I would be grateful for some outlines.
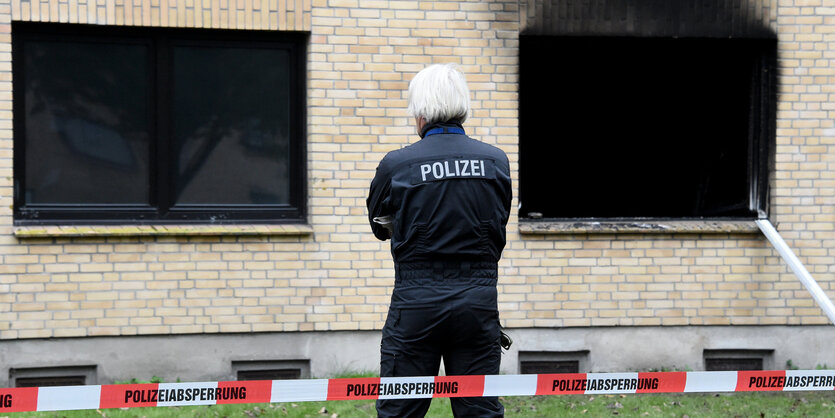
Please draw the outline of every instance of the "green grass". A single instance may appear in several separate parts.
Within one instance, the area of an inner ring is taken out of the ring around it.
[[[687,394],[597,395],[525,396],[501,398],[508,417],[614,416],[623,417],[781,417],[786,416],[809,417],[822,417],[835,416],[835,391],[829,392]],[[375,417],[374,401],[331,401],[327,402],[312,402],[145,408],[115,409],[80,411],[3,414],[10,417],[130,417],[158,418],[175,416],[180,417],[300,417],[329,418],[334,414],[338,417]],[[427,417],[451,417],[449,399],[434,399]]]

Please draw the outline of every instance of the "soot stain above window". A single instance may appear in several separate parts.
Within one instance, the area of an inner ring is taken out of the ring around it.
[[[527,2],[523,25],[525,35],[598,36],[695,37],[732,38],[774,38],[775,34],[770,28],[772,16],[769,3],[758,0],[586,0],[536,0]]]

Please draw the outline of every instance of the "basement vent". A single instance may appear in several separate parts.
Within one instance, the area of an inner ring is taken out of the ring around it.
[[[232,367],[233,373],[238,381],[255,380],[284,380],[310,378],[310,371],[309,360],[256,360],[254,361],[232,361]]]
[[[588,351],[573,351],[569,352],[519,352],[519,369],[521,374],[547,374],[570,373],[580,373],[581,370],[587,370],[587,365]]]
[[[9,374],[11,383],[16,387],[36,387],[59,386],[71,386],[96,384],[97,380],[96,371],[96,365],[89,366],[44,367],[32,368],[11,368]]]
[[[86,381],[85,376],[78,375],[80,376],[50,376],[26,378],[17,378],[15,381],[15,387],[23,388],[28,387],[64,386],[86,385]]]
[[[239,370],[237,373],[237,380],[241,381],[256,380],[278,380],[301,379],[301,369],[295,368],[289,368],[287,369],[250,370]]]
[[[765,370],[770,363],[773,350],[704,350],[705,371],[726,371]]]
[[[579,373],[579,361],[573,361],[570,360],[566,361],[524,361],[520,362],[520,374],[546,374],[569,373]]]
[[[705,367],[707,371],[728,371],[751,370],[763,370],[763,358],[714,358],[712,359],[705,359]]]

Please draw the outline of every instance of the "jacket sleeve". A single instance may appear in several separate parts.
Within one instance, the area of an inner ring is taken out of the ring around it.
[[[367,200],[368,218],[372,231],[377,238],[384,241],[392,237],[388,230],[373,220],[376,217],[389,215],[393,214],[389,205],[391,196],[391,177],[389,171],[384,169],[384,162],[381,162],[377,168],[375,176],[371,183],[369,194]]]
[[[511,209],[512,195],[512,183],[510,169],[510,164],[507,155],[503,153],[503,158],[496,160],[501,163],[498,166],[497,181],[498,179],[502,207],[504,216],[501,224],[506,225],[508,221]]]
[[[511,208],[512,196],[512,183],[510,169],[510,165],[509,160],[506,154],[504,155],[507,168],[506,190],[505,197],[504,205],[506,212],[509,216]],[[508,222],[505,220],[505,224]]]

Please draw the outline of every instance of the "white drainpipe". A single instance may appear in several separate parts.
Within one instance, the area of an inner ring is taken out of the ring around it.
[[[835,324],[835,306],[833,303],[789,247],[768,219],[758,219],[755,222],[763,233],[790,267],[796,276],[803,284],[832,323]]]

